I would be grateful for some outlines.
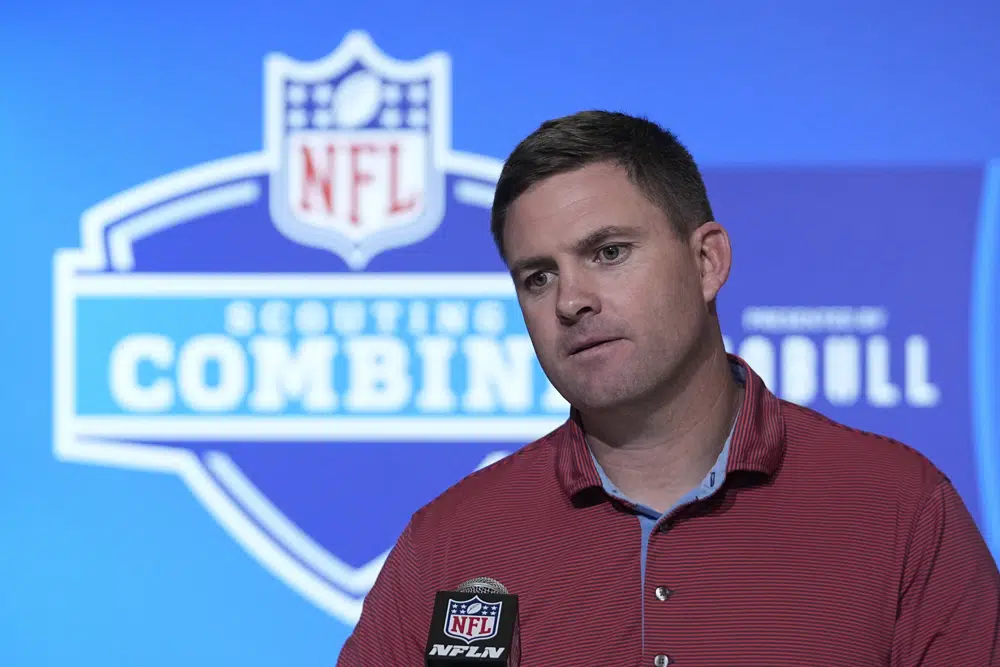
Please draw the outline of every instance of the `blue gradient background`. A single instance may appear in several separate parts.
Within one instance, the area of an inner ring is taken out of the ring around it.
[[[176,477],[56,463],[50,451],[50,308],[52,251],[78,245],[80,212],[116,192],[171,171],[261,147],[262,58],[271,50],[310,60],[327,54],[351,28],[367,29],[380,46],[403,60],[441,49],[453,55],[453,147],[502,158],[517,140],[545,118],[595,105],[647,113],[677,131],[705,166],[736,165],[982,164],[1000,153],[1000,4],[993,2],[658,2],[605,4],[596,2],[418,3],[243,2],[85,3],[8,1],[0,6],[0,218],[8,235],[3,251],[2,398],[5,455],[0,466],[0,573],[0,666],[55,665],[332,665],[347,630],[257,564],[221,530]]]

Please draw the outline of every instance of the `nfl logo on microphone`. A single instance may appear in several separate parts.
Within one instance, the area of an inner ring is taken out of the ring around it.
[[[271,54],[265,65],[264,150],[217,160],[149,181],[96,205],[82,215],[80,247],[57,252],[54,263],[54,450],[62,461],[176,474],[221,527],[268,571],[347,626],[353,625],[389,551],[414,511],[463,477],[564,422],[569,407],[543,374],[525,329],[510,278],[492,247],[488,216],[500,161],[451,149],[450,60],[442,52],[403,62],[384,54],[366,33],[353,32],[327,57],[309,63]],[[501,607],[480,602],[457,609],[448,627],[466,642],[493,636]]]
[[[445,618],[444,631],[446,636],[461,640],[470,643],[474,641],[488,640],[496,636],[501,613],[502,602],[488,603],[476,596],[468,600],[461,601],[449,600]]]

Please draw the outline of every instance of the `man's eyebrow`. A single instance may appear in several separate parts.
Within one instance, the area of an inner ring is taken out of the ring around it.
[[[592,250],[606,241],[615,237],[633,237],[640,233],[638,229],[632,226],[616,225],[606,225],[592,232],[573,244],[572,248],[575,254],[583,254]],[[524,258],[512,263],[510,267],[511,276],[530,270],[535,270],[552,267],[555,262],[551,257],[539,255]]]
[[[589,234],[573,244],[574,251],[579,254],[587,252],[594,249],[610,239],[616,237],[633,237],[637,235],[639,231],[637,228],[631,226],[617,225],[608,225],[600,228]]]

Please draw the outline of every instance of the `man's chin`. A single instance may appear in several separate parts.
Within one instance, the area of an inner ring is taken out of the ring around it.
[[[576,391],[568,391],[563,394],[574,408],[581,412],[608,412],[627,408],[635,404],[642,397],[637,393],[620,386],[596,386],[592,384],[580,388]]]

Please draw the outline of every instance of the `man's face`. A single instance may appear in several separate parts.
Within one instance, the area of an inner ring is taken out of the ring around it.
[[[678,237],[663,211],[643,196],[618,166],[601,163],[553,177],[532,187],[509,207],[503,242],[527,328],[542,367],[557,390],[578,409],[600,410],[635,404],[670,391],[670,383],[683,373],[709,322],[709,305],[729,271],[728,238],[716,223],[699,228],[689,240]],[[717,254],[720,246],[725,251],[721,270]],[[710,246],[706,259],[705,238]]]

